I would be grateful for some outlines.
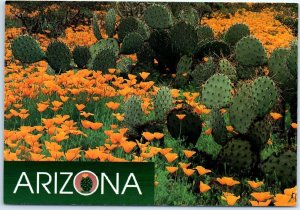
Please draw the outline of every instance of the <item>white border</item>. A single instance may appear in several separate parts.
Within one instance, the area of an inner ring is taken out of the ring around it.
[[[5,0],[0,0],[0,58],[0,71],[1,69],[0,78],[0,100],[1,104],[0,121],[0,141],[3,143],[0,143],[0,207],[1,210],[6,210],[11,209],[13,210],[21,208],[25,210],[40,210],[41,208],[49,210],[52,209],[62,210],[85,209],[120,209],[124,210],[135,209],[139,209],[141,208],[149,210],[153,208],[159,208],[164,210],[169,208],[176,209],[191,209],[196,207],[164,207],[156,206],[146,207],[116,206],[112,207],[104,206],[48,206],[18,205],[4,205],[3,202],[3,152],[4,146],[3,142],[4,118],[4,113],[3,109],[4,105],[4,71],[5,39]],[[298,3],[298,18],[300,13],[299,1],[295,0],[263,0],[265,1],[257,0],[251,0],[253,1],[245,0],[213,0],[212,2],[253,2],[276,3]],[[300,149],[298,144],[297,146],[297,185],[299,188],[300,168]],[[300,75],[299,70],[300,59],[299,34],[298,34],[298,79]],[[297,118],[299,119],[300,115],[299,111],[299,105],[300,101],[299,96],[300,85],[298,81],[298,98],[297,102],[298,106]],[[175,2],[175,0],[152,0],[148,0],[148,2]],[[189,2],[210,2],[209,0],[189,0]],[[224,209],[227,207],[201,207],[210,210],[215,208]],[[253,207],[235,207],[235,209],[253,209]],[[295,209],[296,207],[284,207],[280,207],[280,209]],[[298,141],[300,132],[298,128],[297,133],[297,143]],[[176,0],[179,2],[186,2],[188,1],[182,0]],[[257,207],[254,209],[263,209],[263,207]],[[298,198],[297,207],[299,207],[300,206]],[[135,0],[126,0],[129,1],[137,1]],[[101,0],[104,1],[111,1],[109,0]],[[299,20],[298,22],[298,29],[299,27]],[[81,1],[79,0],[72,0],[75,1]],[[80,0],[83,1],[89,1],[87,0]]]

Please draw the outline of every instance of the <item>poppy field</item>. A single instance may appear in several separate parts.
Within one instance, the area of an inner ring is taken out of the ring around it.
[[[155,205],[196,206],[295,206],[297,194],[296,184],[297,158],[297,94],[298,4],[222,3],[192,3],[72,2],[12,2],[6,4],[5,46],[4,161],[91,161],[114,162],[155,162]],[[93,182],[86,175],[82,179],[82,188],[90,190]]]

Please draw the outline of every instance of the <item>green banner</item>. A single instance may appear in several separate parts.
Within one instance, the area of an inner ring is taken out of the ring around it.
[[[97,162],[10,162],[6,161],[4,164],[4,202],[7,204],[30,204],[53,205],[112,205],[154,205],[154,163],[119,163]]]

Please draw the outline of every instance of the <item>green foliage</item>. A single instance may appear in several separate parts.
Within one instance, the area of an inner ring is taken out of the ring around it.
[[[232,25],[227,31],[224,38],[225,42],[226,42],[232,46],[234,46],[238,41],[244,37],[248,36],[250,35],[250,31],[247,25],[239,23]]]
[[[132,54],[138,52],[141,47],[143,43],[143,38],[139,33],[135,32],[130,32],[132,33],[127,34],[123,40],[121,48],[121,53],[126,54]]]
[[[105,27],[106,33],[108,36],[108,37],[112,38],[114,34],[115,30],[116,14],[115,10],[112,7],[107,13],[105,17]]]
[[[260,41],[254,37],[250,36],[247,36],[238,41],[235,47],[235,52],[236,59],[238,63],[244,66],[260,66],[266,63],[267,59],[266,51],[264,47]]]
[[[91,55],[88,47],[84,46],[76,46],[73,52],[73,57],[74,61],[80,69],[81,68],[82,68],[86,66],[88,62],[91,57]]]
[[[41,50],[40,46],[37,41],[30,36],[24,35],[25,36],[20,36],[13,40],[11,47],[12,51],[13,54],[16,59],[19,60],[24,63],[28,63],[30,64],[41,60],[44,59],[45,55],[43,51]]]
[[[169,28],[173,23],[171,12],[165,7],[161,5],[157,4],[153,5],[148,7],[147,8],[144,13],[144,17],[145,21],[147,24],[149,26],[156,29],[160,29]]]
[[[202,100],[203,104],[207,106],[209,108],[220,108],[228,106],[231,101],[231,82],[229,78],[225,75],[221,74],[216,74],[214,75],[208,79],[204,85],[202,92]]]
[[[55,41],[50,44],[47,49],[46,54],[47,61],[51,68],[55,70],[56,73],[61,73],[66,71],[70,68],[71,58],[72,57],[71,54],[70,49],[63,43],[59,41]]]
[[[170,89],[167,87],[161,87],[156,96],[154,100],[154,107],[156,118],[158,121],[163,122],[166,120],[167,113],[172,109],[173,105],[173,100]]]

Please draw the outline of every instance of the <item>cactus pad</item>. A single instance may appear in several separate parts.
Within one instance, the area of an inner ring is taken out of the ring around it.
[[[100,70],[104,72],[102,73],[107,73],[109,68],[115,68],[116,66],[116,59],[113,50],[109,49],[105,50],[103,50],[98,53],[93,61],[92,66],[93,70]]]
[[[236,59],[238,63],[244,66],[260,66],[266,63],[267,59],[267,56],[266,51],[264,47],[260,41],[254,37],[250,36],[248,36],[243,38],[239,41],[238,42],[235,47],[235,53]]]
[[[126,35],[132,32],[136,32],[138,30],[139,24],[137,19],[133,17],[128,17],[126,18],[121,20],[121,21],[118,27],[118,38],[120,42],[122,42]]]
[[[144,17],[145,21],[147,24],[149,26],[156,29],[163,29],[171,27],[172,23],[173,25],[172,15],[170,11],[165,7],[161,5],[153,5],[149,7],[144,11]]]
[[[214,75],[208,79],[204,85],[202,92],[202,100],[203,104],[209,108],[213,108],[213,107],[217,108],[226,107],[231,101],[231,82],[229,78],[225,75],[221,74],[216,74]]]
[[[248,135],[251,142],[250,142],[254,151],[255,151],[258,153],[265,147],[270,137],[272,129],[271,123],[266,119],[263,119],[253,123],[249,129]]]
[[[238,79],[247,80],[247,79],[251,79],[256,76],[256,67],[252,66],[243,66],[238,64],[236,70]]]
[[[189,80],[188,73],[189,75],[191,71],[192,59],[192,58],[185,55],[181,57],[177,65],[176,74],[175,83],[176,87],[182,87],[188,83],[188,78]]]
[[[298,47],[297,42],[293,42],[291,45],[291,48],[287,56],[287,65],[289,69],[291,74],[296,78],[297,78],[297,64],[298,54],[297,56],[298,52]]]
[[[211,121],[212,131],[212,135],[214,139],[214,141],[221,145],[223,145],[227,143],[227,131],[225,122],[224,118],[220,112],[219,110],[214,108],[211,113]]]
[[[232,25],[227,31],[224,38],[225,42],[226,42],[232,46],[234,46],[238,41],[244,37],[248,36],[250,35],[250,31],[247,25],[238,23],[233,25]]]
[[[274,106],[277,100],[278,95],[277,92],[276,87],[274,83],[269,77],[265,76],[261,77],[259,77],[253,81],[252,86],[253,96],[256,101],[256,110],[258,117],[262,117],[268,113]]]
[[[71,54],[70,50],[64,43],[57,41],[55,41],[50,44],[47,49],[46,54],[47,61],[51,68],[55,70],[56,73],[60,73],[64,72],[70,68],[71,58]]]
[[[97,15],[95,13],[93,16],[92,23],[92,27],[94,36],[99,40],[103,39],[102,38],[102,36],[99,28]]]
[[[173,107],[173,100],[170,89],[167,87],[162,87],[160,89],[155,97],[154,104],[154,108],[156,116],[156,118],[159,120],[157,121],[164,122],[166,119],[167,114]]]
[[[123,58],[119,61],[118,62],[116,65],[116,69],[120,70],[120,74],[122,75],[126,75],[129,74],[131,69],[133,65],[133,62],[131,58],[123,57],[125,58]]]
[[[219,71],[220,73],[228,76],[231,81],[235,81],[237,80],[236,75],[236,68],[226,59],[221,59],[219,62]]]
[[[87,176],[88,177],[82,177],[81,182],[80,180],[80,185],[82,189],[83,192],[85,192],[89,193],[91,190],[93,186],[93,182],[91,178]]]
[[[189,8],[182,9],[179,13],[178,15],[180,20],[193,25],[197,25],[199,21],[199,16],[197,10],[192,7],[187,7]]]
[[[230,47],[226,43],[222,41],[214,40],[215,41],[210,41],[206,43],[200,47],[198,53],[200,58],[205,56],[222,57],[226,57],[230,55]]]
[[[145,122],[145,115],[143,111],[142,110],[141,103],[142,103],[140,98],[138,96],[134,95],[133,95],[126,101],[125,106],[125,117],[124,121],[127,126],[131,128],[135,128],[141,125]]]
[[[247,84],[243,84],[238,91],[236,96],[232,99],[232,104],[229,109],[230,121],[233,126],[235,130],[243,134],[247,133],[248,130],[250,126],[253,122],[256,117],[256,102],[254,98],[252,93],[252,89],[251,85]]]
[[[212,29],[208,26],[204,25],[206,26],[201,25],[197,27],[196,32],[197,30],[198,42],[198,46],[202,46],[203,45],[209,41],[210,41],[214,38],[214,34]]]
[[[141,47],[143,43],[143,38],[139,33],[135,32],[130,32],[132,33],[127,34],[123,40],[121,48],[121,53],[126,54],[132,54],[137,52]]]
[[[108,37],[112,38],[114,34],[115,28],[116,17],[116,13],[114,9],[112,7],[107,13],[105,17],[105,27],[106,33],[108,36]]]
[[[44,59],[45,55],[43,51],[41,50],[40,46],[37,41],[30,36],[24,35],[26,36],[20,36],[13,40],[11,47],[12,51],[13,54],[16,59],[19,60],[24,63],[28,63],[30,64],[41,60]]]
[[[199,86],[199,87],[211,77],[215,72],[215,64],[212,58],[208,58],[210,59],[205,63],[201,63],[197,65],[192,73],[191,72],[192,82],[193,84]]]
[[[183,55],[192,55],[196,51],[198,40],[197,32],[193,26],[184,22],[179,22],[172,27],[170,31],[171,39],[172,46],[174,47],[176,51]]]
[[[88,48],[84,46],[76,46],[73,52],[73,57],[74,61],[79,68],[82,68],[86,66],[88,62],[91,57],[90,53],[89,48]]]

